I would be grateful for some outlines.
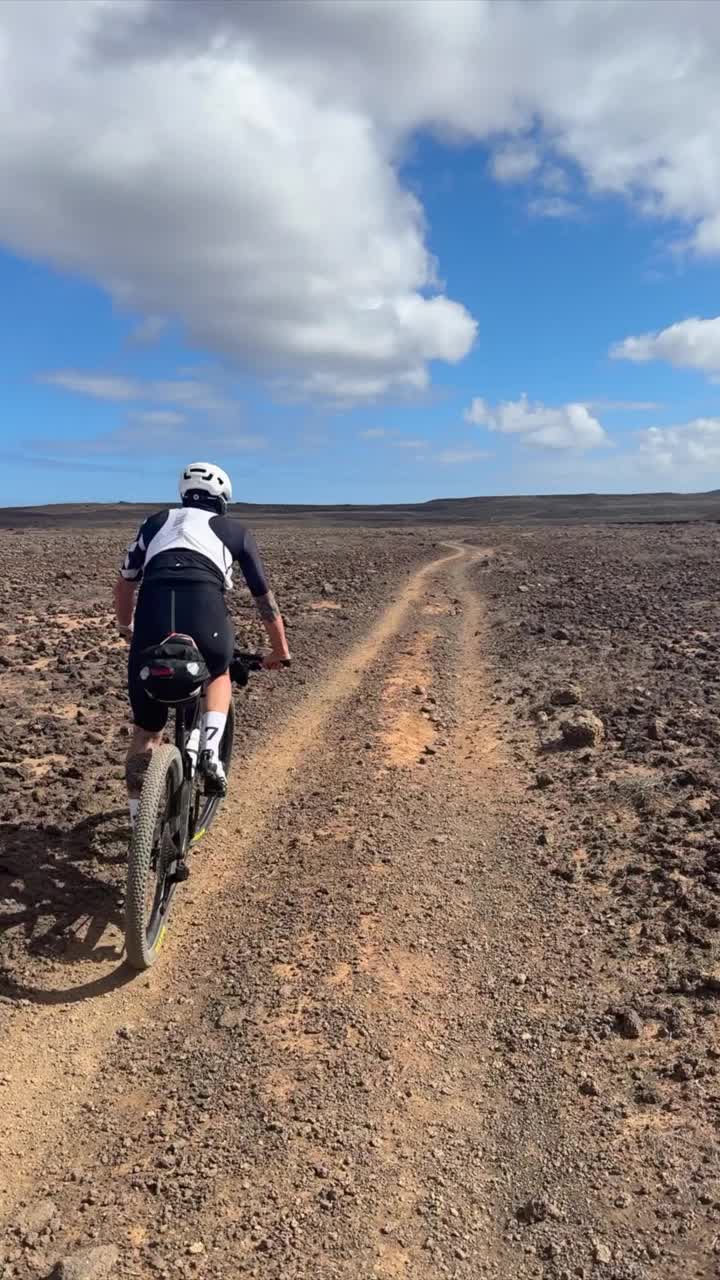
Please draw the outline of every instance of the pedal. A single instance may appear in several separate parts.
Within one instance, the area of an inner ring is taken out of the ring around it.
[[[170,882],[175,884],[184,882],[188,880],[190,875],[190,869],[185,863],[181,863],[169,878]]]

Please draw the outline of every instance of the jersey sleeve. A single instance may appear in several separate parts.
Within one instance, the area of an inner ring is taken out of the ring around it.
[[[211,523],[213,530],[223,543],[231,556],[233,562],[238,564],[248,588],[256,600],[269,594],[270,588],[255,540],[251,532],[236,519],[225,516],[214,517]]]
[[[167,513],[163,512],[150,517],[143,522],[134,541],[129,545],[120,570],[120,575],[126,580],[132,582],[140,582],[142,578],[147,549],[151,540],[162,526],[167,518]]]
[[[245,530],[242,551],[238,558],[238,563],[252,596],[257,599],[270,594],[270,589],[257,545],[251,531]]]

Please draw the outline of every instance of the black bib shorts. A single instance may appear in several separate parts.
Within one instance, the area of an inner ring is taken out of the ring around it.
[[[143,585],[140,590],[135,616],[133,637],[128,661],[128,692],[135,725],[149,732],[161,732],[168,720],[168,707],[149,698],[139,677],[143,662],[140,656],[143,649],[160,643],[172,632],[191,635],[204,657],[213,678],[226,672],[232,659],[234,645],[234,632],[223,594],[216,586],[197,583],[170,586],[158,584]]]

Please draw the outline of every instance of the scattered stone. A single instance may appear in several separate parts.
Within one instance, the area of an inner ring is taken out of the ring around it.
[[[27,770],[23,765],[19,765],[4,762],[0,764],[0,779],[4,782],[8,779],[12,779],[25,780],[28,776]]]
[[[590,1077],[586,1077],[580,1084],[580,1091],[583,1095],[591,1097],[598,1097],[600,1092],[597,1084],[594,1079]]]
[[[621,1009],[616,1016],[617,1025],[619,1033],[626,1039],[637,1039],[641,1038],[643,1030],[643,1023],[637,1012],[631,1009]]]
[[[329,582],[323,582],[321,589],[321,593],[323,597],[327,598],[333,596],[335,589],[333,584]]]
[[[592,712],[587,710],[578,710],[571,716],[564,719],[559,726],[563,742],[570,747],[575,748],[595,746],[603,741],[605,734],[604,724],[600,718]]]
[[[5,917],[18,917],[26,914],[29,911],[25,904],[15,899],[7,898],[0,898],[0,916]]]
[[[555,1204],[545,1197],[532,1198],[519,1207],[516,1213],[517,1220],[526,1224],[536,1224],[544,1221],[548,1218],[558,1219],[562,1216],[560,1210]]]
[[[553,779],[552,775],[545,771],[541,771],[536,774],[536,784],[539,789],[545,789],[553,785]]]
[[[638,1103],[642,1105],[659,1105],[662,1100],[661,1095],[656,1085],[651,1082],[646,1082],[639,1085],[635,1092],[635,1098]]]
[[[693,1059],[683,1058],[676,1061],[672,1069],[672,1078],[677,1081],[684,1082],[690,1081],[695,1077],[696,1071],[696,1065]]]
[[[593,1241],[593,1255],[596,1262],[604,1265],[609,1264],[612,1260],[612,1253],[608,1245],[599,1241]]]
[[[55,1203],[50,1199],[42,1199],[24,1211],[18,1221],[18,1226],[23,1236],[42,1232],[47,1227],[57,1211]]]
[[[720,968],[702,972],[700,976],[700,984],[705,990],[714,994],[720,994]]]
[[[551,695],[550,701],[552,705],[557,707],[572,706],[578,705],[582,700],[582,688],[577,684],[572,683],[557,687]]]
[[[217,1020],[217,1026],[222,1029],[235,1030],[242,1026],[245,1020],[245,1013],[244,1009],[240,1007],[226,1006],[220,1014]]]
[[[188,1246],[188,1253],[191,1255],[201,1255],[205,1253],[205,1246],[203,1242],[199,1241],[195,1241]]]
[[[552,874],[562,880],[568,883],[573,883],[577,881],[578,877],[578,868],[574,862],[570,859],[565,859],[557,862],[552,869]]]
[[[52,1274],[51,1280],[107,1280],[112,1274],[119,1260],[119,1251],[114,1245],[100,1245],[82,1249],[58,1262]]]
[[[649,719],[647,731],[649,739],[653,741],[661,741],[665,736],[665,724],[659,717],[654,716]]]

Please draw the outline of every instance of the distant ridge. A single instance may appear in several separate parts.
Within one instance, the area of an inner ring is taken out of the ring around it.
[[[694,521],[720,521],[720,490],[697,494],[660,493],[636,495],[585,494],[552,496],[438,498],[416,504],[235,504],[231,513],[257,525],[281,520],[375,527],[434,525],[508,524],[513,525],[601,523],[672,523]],[[90,503],[0,508],[0,528],[15,529],[61,526],[79,527],[138,524],[147,514],[165,505],[118,502],[110,504]]]

